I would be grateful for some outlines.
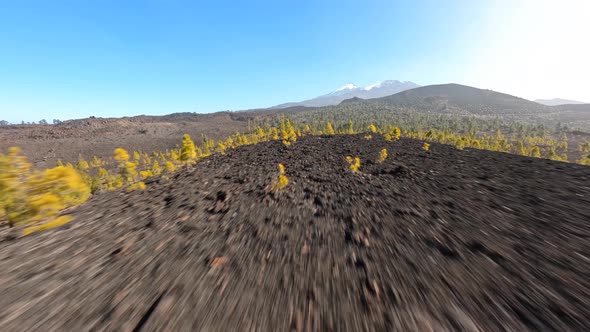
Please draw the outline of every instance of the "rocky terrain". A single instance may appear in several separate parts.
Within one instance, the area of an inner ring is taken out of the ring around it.
[[[146,191],[117,191],[98,195],[69,212],[74,220],[60,228],[17,239],[8,229],[0,230],[0,331],[229,331],[236,330],[289,331],[581,331],[590,329],[590,167],[473,149],[459,151],[450,146],[432,143],[429,151],[421,150],[422,142],[408,139],[387,142],[376,136],[337,136],[304,136],[287,149],[279,140],[243,147],[199,161],[196,166],[179,170],[168,179],[157,177],[147,182]],[[283,163],[290,184],[277,193],[269,192],[269,186],[277,175],[277,163]],[[362,163],[358,172],[349,171],[345,156],[359,157]],[[383,164],[375,162],[380,150],[386,148],[389,156]]]
[[[163,116],[142,116],[123,118],[91,118],[67,121],[57,125],[17,125],[0,127],[0,150],[4,151],[9,147],[16,146],[21,148],[28,159],[37,168],[53,167],[58,159],[67,162],[75,162],[80,154],[87,159],[95,155],[101,157],[110,156],[115,148],[120,147],[130,151],[138,151],[142,150],[149,153],[174,148],[179,144],[179,139],[186,133],[190,134],[196,141],[200,141],[205,136],[216,139],[226,137],[239,131],[246,131],[249,117],[246,113],[238,115],[227,112],[207,114],[180,113]]]

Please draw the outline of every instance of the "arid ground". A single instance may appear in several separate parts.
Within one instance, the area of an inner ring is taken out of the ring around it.
[[[154,177],[143,191],[116,191],[98,195],[69,212],[74,219],[62,227],[18,239],[7,229],[0,230],[0,331],[260,331],[589,331],[590,325],[590,167],[479,150],[456,150],[452,147],[433,143],[429,152],[421,150],[422,142],[406,139],[387,143],[376,135],[369,141],[361,135],[351,136],[303,137],[287,149],[279,140],[244,147],[199,161],[196,166],[179,170],[168,179]],[[269,193],[269,186],[277,175],[277,163],[283,163],[290,184],[277,193]],[[360,157],[361,166],[358,172],[349,171],[345,156]],[[383,164],[374,162],[383,147],[390,154]]]

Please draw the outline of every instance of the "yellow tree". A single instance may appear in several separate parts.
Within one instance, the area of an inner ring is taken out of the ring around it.
[[[335,133],[331,123],[328,121],[326,125],[326,134],[329,135],[334,135]]]
[[[182,162],[189,163],[196,158],[197,154],[196,155],[195,145],[188,134],[184,134],[182,140],[181,152],[180,159]]]
[[[356,133],[354,131],[352,119],[351,121],[349,118],[346,132],[348,134],[352,134]]]

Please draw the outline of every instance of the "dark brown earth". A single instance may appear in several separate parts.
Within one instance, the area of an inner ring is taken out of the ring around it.
[[[71,212],[75,219],[63,228],[13,240],[5,236],[0,245],[0,331],[232,331],[236,330],[297,331],[578,331],[590,330],[590,167],[478,150],[455,151],[451,146],[432,144],[430,153],[421,150],[422,142],[404,139],[388,143],[377,137],[367,141],[360,136],[304,137],[287,149],[280,141],[242,147],[223,156],[214,156],[172,176],[170,180],[158,179],[148,183],[145,192],[115,192],[99,195]],[[290,184],[276,195],[267,193],[278,163],[284,163]],[[355,174],[347,169],[346,154],[361,158],[361,170]],[[390,157],[381,165],[373,162],[382,148],[386,148]]]

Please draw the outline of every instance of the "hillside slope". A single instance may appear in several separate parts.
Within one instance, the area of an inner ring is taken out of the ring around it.
[[[366,102],[373,103],[382,103],[399,106],[408,107],[412,107],[421,111],[432,111],[446,113],[469,113],[479,115],[532,114],[552,111],[552,109],[546,106],[524,99],[510,95],[489,90],[480,89],[468,86],[456,84],[442,84],[440,85],[430,85],[404,91],[393,95],[380,98],[367,100]]]
[[[590,167],[470,149],[458,151],[449,146],[432,144],[430,153],[421,150],[421,142],[407,139],[389,143],[376,136],[368,141],[361,136],[303,137],[287,149],[279,140],[244,147],[202,160],[193,168],[181,170],[168,180],[161,178],[148,182],[146,191],[117,191],[98,196],[71,212],[75,219],[63,228],[13,240],[0,231],[0,331],[33,330],[42,325],[44,330],[209,331],[244,330],[277,331],[349,331],[372,330],[435,331],[479,331],[502,330],[527,331],[581,331],[590,329],[590,259],[590,226]],[[280,162],[285,165],[289,185],[276,195],[266,192]],[[347,169],[346,154],[361,158],[361,170],[355,174]],[[389,156],[383,164],[373,162],[382,148],[387,148]]]
[[[348,84],[330,93],[299,102],[291,102],[282,104],[272,107],[272,109],[281,109],[295,106],[318,107],[336,105],[344,100],[352,98],[359,98],[364,99],[377,98],[392,95],[402,91],[418,87],[420,86],[410,81],[387,80],[382,82],[365,87],[358,87],[353,84]]]

